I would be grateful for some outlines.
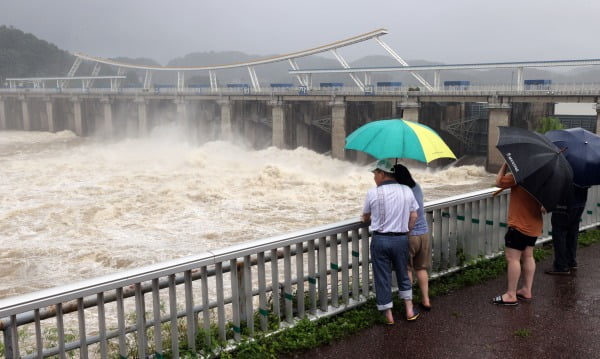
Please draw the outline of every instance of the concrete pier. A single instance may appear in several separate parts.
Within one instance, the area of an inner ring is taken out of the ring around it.
[[[176,107],[176,123],[185,129],[189,129],[187,105],[187,101],[185,99],[181,98],[177,98],[175,101]]]
[[[416,122],[419,122],[419,114],[420,104],[416,102],[404,102],[400,104],[400,108],[401,108],[403,112],[402,117],[405,120]]]
[[[488,170],[492,171],[502,164],[502,159],[495,149],[498,125],[534,128],[539,119],[553,114],[553,102],[590,102],[593,97],[561,97],[544,95],[523,97],[500,96],[496,94],[456,95],[412,91],[399,95],[363,95],[334,93],[322,94],[257,94],[239,93],[223,94],[203,93],[175,94],[142,92],[130,93],[51,92],[24,90],[3,93],[0,97],[0,130],[43,130],[54,131],[71,130],[80,136],[103,134],[107,136],[145,136],[153,127],[177,123],[189,132],[191,140],[209,141],[216,139],[244,138],[247,145],[259,149],[270,145],[291,149],[302,146],[321,153],[331,153],[331,157],[366,163],[373,158],[355,151],[345,151],[345,137],[355,129],[371,121],[402,116],[406,120],[420,122],[436,130],[449,144],[459,157],[475,148],[480,155],[487,134],[488,158]],[[462,137],[455,134],[457,121],[469,120],[465,104],[470,102],[488,103],[489,115],[488,134],[478,128]],[[477,147],[462,146],[469,138],[479,142]],[[600,103],[596,119],[598,133],[600,133]]]
[[[111,137],[114,133],[114,128],[112,112],[112,100],[108,97],[103,97],[101,100],[103,107],[104,120],[103,125],[103,132],[106,136]]]
[[[509,117],[511,109],[510,104],[498,103],[490,103],[488,106],[489,115],[488,128],[488,152],[486,170],[492,172],[496,172],[505,161],[499,151],[495,147],[497,143],[499,134],[499,130],[498,126],[509,126],[510,124]]]
[[[346,119],[346,103],[342,98],[336,97],[331,103],[332,110],[331,129],[331,154],[333,158],[341,159],[345,159],[345,145],[346,131],[345,127]]]
[[[596,122],[596,134],[600,135],[600,103],[596,103],[595,106],[597,115]]]
[[[73,126],[72,130],[79,136],[83,136],[84,132],[83,131],[83,121],[82,114],[81,99],[78,97],[73,97],[72,96],[71,101],[73,105]]]
[[[31,121],[29,113],[29,108],[27,99],[23,96],[22,95],[19,99],[21,105],[22,113],[22,126],[23,130],[28,131],[32,130],[31,125]]]
[[[278,148],[285,148],[285,128],[286,130],[285,121],[285,110],[283,104],[278,100],[271,101],[272,111],[272,145]]]
[[[232,121],[231,114],[232,111],[231,106],[231,102],[228,100],[217,100],[220,107],[221,117],[221,132],[220,136],[222,140],[227,140],[231,139],[232,135],[232,124],[231,119]]]
[[[45,97],[44,100],[46,112],[45,111],[46,116],[46,120],[47,128],[49,132],[56,132],[56,126],[54,120],[54,108],[52,99],[49,97]]]
[[[7,120],[6,113],[5,102],[3,98],[1,96],[0,99],[0,130],[4,130],[7,129]]]
[[[138,135],[143,136],[147,135],[149,130],[148,122],[147,109],[147,101],[143,98],[137,98],[133,101],[137,104],[137,113],[138,131]]]

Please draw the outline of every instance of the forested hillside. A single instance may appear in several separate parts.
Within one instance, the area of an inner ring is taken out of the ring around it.
[[[14,28],[0,25],[0,85],[3,84],[7,77],[27,77],[50,76],[65,76],[73,63],[74,57],[66,51],[60,49],[55,45],[39,39],[33,35]]]

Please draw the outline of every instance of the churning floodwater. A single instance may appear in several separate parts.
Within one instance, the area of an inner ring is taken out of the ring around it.
[[[306,149],[282,150],[273,147],[257,151],[227,142],[218,141],[197,145],[188,143],[183,131],[170,126],[156,129],[149,137],[108,141],[78,137],[68,131],[56,133],[12,131],[0,132],[0,293],[0,298],[64,284],[140,266],[199,253],[211,249],[347,219],[359,218],[366,189],[374,185],[369,167],[338,160]],[[413,169],[413,175],[424,189],[426,201],[493,186],[494,175],[477,166],[463,166],[439,170]]]

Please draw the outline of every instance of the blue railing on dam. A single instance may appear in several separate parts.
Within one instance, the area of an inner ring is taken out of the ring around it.
[[[5,358],[25,358],[74,355],[85,358],[92,354],[100,356],[145,357],[150,354],[168,354],[178,358],[180,341],[186,342],[186,350],[202,353],[202,344],[211,340],[210,331],[215,328],[220,340],[229,340],[232,346],[246,336],[251,337],[274,326],[280,328],[291,326],[300,318],[315,318],[334,315],[363,303],[372,296],[372,274],[368,265],[370,233],[364,223],[354,221],[345,221],[237,245],[192,256],[113,274],[72,284],[0,300],[0,313]],[[502,253],[509,190],[494,196],[495,188],[479,191],[426,203],[426,215],[431,229],[433,277],[441,276],[472,264],[476,260],[493,257]],[[587,205],[580,228],[585,229],[600,224],[600,192],[597,186],[589,190]],[[549,240],[549,218],[545,219],[542,243]]]
[[[275,84],[259,89],[255,89],[245,84],[230,84],[225,87],[213,88],[195,85],[179,88],[173,85],[159,85],[151,89],[137,88],[5,88],[0,88],[0,94],[57,94],[73,95],[86,94],[109,95],[113,94],[134,95],[154,94],[173,95],[249,95],[267,96],[272,94],[285,95],[325,95],[329,94],[358,96],[387,95],[412,95],[419,96],[452,95],[484,96],[493,95],[515,96],[519,95],[536,96],[591,96],[600,94],[600,83],[556,83],[548,84],[543,87],[529,86],[520,89],[513,84],[470,84],[466,86],[449,86],[430,91],[416,87],[393,82],[389,84],[401,84],[397,86],[373,86],[367,91],[358,87],[346,86],[340,83],[327,83],[328,86],[317,87],[309,89],[303,86],[286,86],[292,84]]]

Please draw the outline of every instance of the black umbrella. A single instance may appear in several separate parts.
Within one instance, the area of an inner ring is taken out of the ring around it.
[[[548,212],[554,210],[559,203],[564,203],[571,194],[573,175],[571,167],[559,148],[554,145],[548,138],[541,134],[514,127],[499,126],[500,132],[498,142],[496,146],[503,156],[515,178],[516,182],[541,203]]]
[[[600,184],[600,136],[597,135],[582,128],[578,127],[564,130],[558,130],[550,131],[545,134],[555,145],[563,150],[564,155],[571,166],[573,170],[573,182],[580,186],[587,187]]]

